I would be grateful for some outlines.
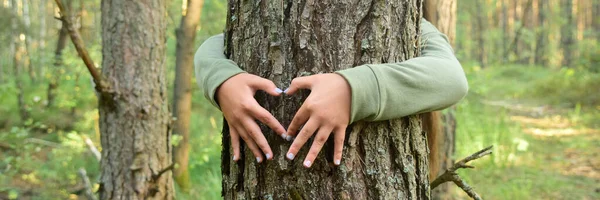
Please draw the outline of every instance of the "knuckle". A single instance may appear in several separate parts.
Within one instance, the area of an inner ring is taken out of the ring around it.
[[[254,104],[250,101],[243,101],[242,103],[241,101],[240,108],[244,111],[246,111],[251,110]]]
[[[319,145],[324,145],[327,140],[327,137],[321,136],[320,137],[316,137],[315,139],[315,143]]]

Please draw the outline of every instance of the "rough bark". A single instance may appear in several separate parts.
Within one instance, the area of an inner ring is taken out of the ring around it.
[[[169,124],[170,119],[168,110],[165,72],[166,40],[165,36],[166,24],[166,0],[133,1],[103,0],[101,4],[102,20],[102,79],[108,86],[103,88],[99,100],[99,122],[101,133],[102,152],[100,186],[99,191],[100,199],[173,199],[174,192],[171,172],[172,164]]]
[[[547,56],[546,43],[548,43],[548,31],[546,19],[547,17],[547,12],[549,12],[548,2],[545,0],[537,0],[537,6],[539,10],[538,13],[538,33],[536,41],[534,62],[536,65],[545,66],[547,65]]]
[[[443,126],[439,128],[439,123],[431,123],[432,129],[442,129],[440,130],[430,130],[438,135],[432,136],[428,133],[428,141],[430,152],[429,156],[430,160],[430,181],[440,175],[454,163],[455,135],[456,120],[454,116],[455,107],[452,107],[443,112],[437,111],[432,113],[430,119],[442,122]],[[457,12],[457,0],[425,0],[423,15],[428,20],[442,32],[447,35],[450,43],[454,44],[455,33],[456,29]],[[432,199],[451,199],[451,184],[444,184],[431,191],[431,195]],[[424,120],[422,124],[427,124],[428,120]]]
[[[190,133],[189,126],[191,111],[191,89],[192,85],[191,83],[193,71],[193,60],[194,42],[196,34],[196,30],[199,23],[204,0],[187,0],[187,6],[181,19],[180,26],[176,31],[177,40],[176,59],[176,71],[173,114],[176,119],[173,128],[173,134],[181,135],[182,139],[174,149],[174,162],[178,164],[178,168],[174,169],[174,176],[176,181],[183,191],[187,191],[190,189],[188,168],[189,150],[190,149],[189,142]]]
[[[419,53],[419,24],[421,16],[421,0],[371,1],[319,1],[313,0],[291,1],[265,1],[255,2],[230,0],[226,32],[226,53],[246,71],[273,80],[280,88],[286,88],[294,77],[330,72],[369,63],[399,62],[415,56]],[[277,136],[265,126],[261,127],[274,153],[274,159],[258,165],[250,151],[245,147],[241,159],[236,163],[231,160],[232,151],[227,126],[223,130],[222,170],[223,176],[223,195],[225,199],[429,199],[427,144],[418,115],[400,119],[372,123],[360,122],[353,124],[347,131],[342,165],[336,168],[332,163],[332,140],[328,142],[310,169],[303,168],[302,162],[308,150],[307,144],[292,162],[284,158],[290,144]],[[257,101],[287,126],[308,92],[304,91],[301,95],[274,97],[261,93],[256,94]]]
[[[561,0],[561,8],[562,16],[565,21],[561,28],[561,37],[560,46],[562,50],[563,59],[561,64],[566,67],[572,67],[573,55],[575,50],[574,46],[576,25],[573,16],[572,8],[573,10],[573,4],[572,0]]]

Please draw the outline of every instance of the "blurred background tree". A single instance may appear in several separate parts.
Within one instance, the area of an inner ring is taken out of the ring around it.
[[[460,158],[491,144],[495,145],[494,155],[476,162],[478,169],[463,174],[485,199],[600,199],[597,184],[600,179],[600,130],[600,1],[594,0],[457,0],[455,51],[470,81],[470,93],[456,108],[456,158]],[[88,74],[63,28],[53,1],[33,0],[0,0],[0,44],[6,48],[0,48],[0,199],[70,199],[85,198],[81,189],[83,185],[76,171],[81,167],[86,170],[94,191],[98,191],[99,163],[90,152],[91,147],[101,149],[98,122],[97,100]],[[220,153],[221,114],[204,99],[193,78],[176,78],[177,70],[178,28],[182,26],[183,8],[190,10],[191,0],[167,0],[166,58],[168,91],[192,91],[189,124],[184,125],[185,117],[177,117],[177,95],[171,92],[173,115],[183,124],[181,130],[188,128],[189,137],[185,138],[184,131],[176,131],[171,141],[179,149],[185,149],[186,138],[189,145],[189,162],[175,171],[189,169],[189,185],[177,189],[178,199],[219,199],[221,190]],[[100,0],[64,0],[93,60],[99,62],[102,58]],[[182,39],[193,51],[208,37],[222,32],[225,25],[227,2],[223,0],[204,0],[197,25],[191,29],[197,39]],[[190,81],[190,88],[175,89],[176,81]],[[455,192],[449,198],[463,199],[462,192]],[[86,143],[85,137],[90,138],[91,143]]]

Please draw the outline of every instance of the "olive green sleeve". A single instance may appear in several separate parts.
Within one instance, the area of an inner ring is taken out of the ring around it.
[[[346,78],[351,87],[352,94],[351,113],[351,122],[362,120],[372,121],[393,119],[420,113],[443,109],[457,103],[467,94],[468,86],[464,72],[459,62],[454,55],[446,36],[438,31],[432,24],[422,19],[421,27],[422,31],[421,37],[422,51],[420,56],[398,63],[374,64],[368,64],[336,72]]]
[[[195,54],[194,58],[195,72],[197,83],[203,91],[204,95],[214,106],[219,107],[215,99],[215,94],[218,87],[229,78],[233,76],[245,72],[240,69],[236,63],[226,58],[224,54],[224,37],[222,33],[211,37],[204,41],[204,42],[198,49]]]
[[[352,93],[351,114],[351,122],[362,120],[374,121],[392,119],[414,114],[442,109],[450,106],[461,100],[466,94],[468,89],[467,80],[460,64],[454,55],[446,36],[441,33],[431,24],[423,19],[421,25],[422,32],[421,37],[422,51],[420,56],[400,63],[374,64],[363,65],[336,72],[344,77],[350,85]],[[214,97],[216,90],[225,80],[239,73],[245,73],[232,61],[227,59],[223,53],[223,34],[212,37],[206,40],[197,51],[195,57],[195,66],[197,82],[202,89],[206,98],[218,107]]]

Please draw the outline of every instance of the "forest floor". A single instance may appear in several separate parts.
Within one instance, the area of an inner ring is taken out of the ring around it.
[[[545,93],[544,98],[527,94],[538,87],[534,80],[521,79],[505,75],[510,73],[511,68],[502,70],[490,70],[470,73],[471,93],[458,107],[456,114],[458,123],[457,134],[457,152],[456,159],[460,159],[488,145],[495,145],[493,156],[472,162],[476,169],[461,170],[460,174],[467,180],[484,199],[600,199],[600,106],[569,105],[563,101],[553,104],[551,100],[565,98],[558,93]],[[456,186],[455,197],[460,199],[469,198]],[[489,87],[485,89],[492,92],[483,92],[482,87]],[[591,92],[598,89],[590,88],[587,92]],[[521,78],[529,76],[520,74]]]

